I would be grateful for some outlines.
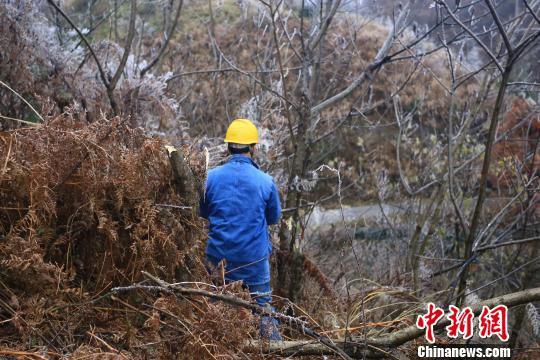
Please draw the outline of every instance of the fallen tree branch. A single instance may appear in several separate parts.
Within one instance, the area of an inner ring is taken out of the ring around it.
[[[36,352],[31,352],[14,350],[5,348],[7,349],[0,349],[0,355],[5,356],[12,356],[18,358],[29,358],[33,359],[34,358],[42,360],[48,359],[47,358]]]
[[[201,296],[248,309],[259,315],[275,318],[288,325],[313,338],[315,340],[283,341],[273,342],[252,340],[245,342],[243,351],[249,353],[270,353],[285,356],[297,356],[338,354],[345,359],[382,356],[392,357],[390,350],[422,336],[425,331],[415,326],[410,326],[401,330],[376,338],[360,339],[339,339],[333,340],[310,329],[304,320],[268,310],[256,304],[228,294],[222,294],[195,288],[188,288],[178,284],[170,284],[148,273],[143,271],[145,277],[157,284],[157,286],[141,285],[137,284],[125,287],[117,287],[110,290],[114,292],[123,292],[137,290],[155,291],[184,296]],[[501,304],[512,307],[540,300],[540,287],[537,287],[488,299],[470,307],[475,315],[480,314],[484,306],[493,307]],[[434,330],[442,329],[451,323],[445,316],[434,326]]]
[[[308,341],[304,340],[296,341],[271,341],[273,342],[254,340],[249,340],[244,343],[243,352],[253,354],[258,353],[278,355],[287,357],[296,356],[316,356],[331,355],[327,348],[315,341]],[[382,356],[386,358],[399,359],[398,357],[391,355],[393,350],[387,351],[372,345],[348,340],[347,342],[341,340],[335,344],[353,358],[373,358]]]
[[[355,342],[350,340],[340,339],[333,342],[349,355],[354,358],[360,358],[366,345],[370,351],[364,356],[377,355],[377,347],[387,348],[391,348],[399,346],[420,337],[424,334],[424,330],[419,329],[415,326],[411,326],[406,328],[378,338],[368,338],[368,340]],[[265,342],[253,340],[245,343],[244,352],[259,352],[276,354],[287,356],[326,355],[331,354],[328,349],[312,341],[299,341]],[[489,299],[470,307],[476,316],[481,313],[483,306],[493,307],[502,304],[508,307],[512,307],[540,300],[540,287],[504,295]],[[434,327],[435,330],[439,330],[449,325],[449,320],[445,317],[438,322]]]
[[[160,291],[176,295],[191,296],[204,296],[212,299],[248,309],[259,315],[275,318],[288,325],[313,338],[320,343],[319,345],[325,348],[329,354],[337,354],[345,359],[351,359],[349,355],[339,347],[335,345],[333,341],[329,338],[316,332],[308,327],[306,322],[300,319],[269,310],[256,304],[236,297],[232,295],[216,293],[201,289],[192,288],[188,288],[178,284],[170,284],[142,270],[144,276],[159,286],[134,285],[123,287],[117,287],[110,290],[113,292],[123,292],[137,290]]]
[[[443,269],[433,273],[430,277],[436,277],[460,267],[466,262],[470,262],[474,260],[479,254],[487,251],[488,250],[494,249],[507,246],[515,245],[519,245],[531,242],[540,241],[540,237],[532,237],[523,239],[515,240],[488,245],[477,248],[470,258],[459,262],[455,264]]]

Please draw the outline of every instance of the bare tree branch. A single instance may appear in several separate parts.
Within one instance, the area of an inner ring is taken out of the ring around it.
[[[314,37],[310,40],[308,44],[308,48],[312,51],[314,50],[326,33],[338,9],[341,4],[341,0],[335,0],[329,12],[322,23],[319,30]],[[321,4],[322,7],[322,1]]]
[[[255,304],[228,294],[222,294],[200,289],[190,288],[177,284],[170,284],[144,271],[144,276],[156,283],[156,286],[144,285],[133,285],[125,287],[117,287],[110,290],[114,292],[121,292],[141,290],[165,292],[171,294],[186,296],[202,296],[251,310],[258,314],[279,319],[284,323],[294,327],[317,340],[320,344],[316,344],[312,341],[272,342],[273,346],[269,347],[268,343],[254,341],[245,343],[245,351],[258,352],[262,351],[266,353],[271,352],[289,355],[305,355],[314,354],[315,349],[319,354],[332,354],[337,353],[347,359],[361,357],[366,348],[363,344],[367,344],[367,349],[377,351],[378,347],[390,348],[402,345],[423,335],[425,331],[414,325],[377,338],[369,338],[365,341],[354,341],[341,339],[334,341],[325,336],[318,334],[306,326],[305,322],[296,318],[270,311]],[[470,307],[476,316],[481,312],[484,306],[491,307],[503,304],[509,307],[513,307],[527,303],[540,300],[540,288],[534,288],[499,296],[484,301]],[[434,326],[435,330],[440,330],[449,324],[448,318],[443,318]],[[306,346],[306,353],[302,353],[302,348]],[[295,348],[294,353],[291,348]]]
[[[244,75],[250,78],[264,89],[268,91],[276,96],[281,99],[292,107],[296,109],[297,107],[292,101],[273,89],[269,86],[264,83],[252,74],[239,68],[231,61],[227,58],[221,50],[215,38],[212,38],[212,41],[220,57],[232,68],[239,73]]]
[[[272,36],[274,43],[279,68],[279,72],[282,90],[284,98],[289,98],[287,89],[285,76],[282,58],[279,44],[277,34],[277,29],[275,19],[275,15],[279,10],[279,4],[275,11],[269,3],[262,2],[269,7],[271,17],[272,27]],[[288,106],[284,106],[289,131],[289,135],[294,145],[295,139],[294,132],[292,126],[292,119],[290,111]]]
[[[540,23],[540,19],[533,9],[531,7],[527,0],[523,0],[524,3],[526,7],[531,14],[532,16],[539,25]]]
[[[508,53],[511,56],[513,52],[513,49],[508,37],[508,35],[498,15],[491,2],[491,0],[485,0],[486,5],[487,5],[492,16],[502,37],[504,43]]]
[[[130,53],[133,40],[135,33],[135,25],[137,6],[137,0],[131,0],[131,7],[128,34],[123,54],[121,60],[115,73],[109,85],[110,91],[113,91],[116,87],[117,83],[121,76],[128,59]]]
[[[119,4],[115,4],[113,9],[111,10],[106,14],[95,24],[90,28],[86,35],[90,35],[91,34],[103,23],[112,15],[117,13],[118,9],[122,6],[128,1],[126,0],[121,0],[123,1]],[[83,40],[80,40],[74,47],[71,51],[75,51],[80,45]]]
[[[497,282],[504,279],[517,272],[522,270],[528,266],[532,264],[537,263],[540,259],[540,257],[536,257],[520,266],[505,274],[475,289],[462,294],[460,293],[453,299],[450,301],[457,299],[462,296],[463,297],[465,297],[475,293],[479,291],[480,290],[492,285]]]
[[[467,227],[463,212],[457,203],[457,200],[454,192],[455,184],[454,175],[453,146],[454,136],[453,121],[455,102],[456,80],[456,69],[457,65],[454,60],[446,39],[445,29],[443,26],[443,39],[442,41],[446,51],[449,63],[449,68],[451,76],[451,82],[452,82],[450,94],[450,102],[448,118],[447,135],[448,141],[447,150],[448,180],[448,190],[452,204],[453,204],[454,210],[459,220],[459,223],[465,237],[467,233]]]
[[[118,114],[118,107],[115,100],[111,93],[110,88],[111,88],[99,59],[96,54],[89,42],[85,36],[78,28],[67,14],[56,4],[54,0],[46,0],[57,12],[61,14],[64,18],[77,33],[84,43],[88,49],[96,63],[100,77],[103,83],[106,88],[109,99],[110,104],[114,114]]]
[[[521,244],[540,241],[540,237],[533,237],[531,238],[521,239],[519,240],[515,240],[499,243],[483,246],[476,249],[477,252],[480,252],[502,247]]]
[[[513,62],[510,59],[509,63],[504,70],[500,85],[491,120],[485,149],[481,175],[479,182],[478,197],[473,215],[470,224],[471,224],[465,242],[465,249],[464,258],[470,258],[471,256],[477,229],[480,223],[480,215],[482,211],[486,194],[487,179],[491,162],[493,145],[495,140],[497,127],[502,109],[506,87],[510,77]],[[462,294],[466,284],[466,280],[468,273],[468,265],[465,265],[464,270],[461,275],[458,289],[458,293]],[[460,304],[464,297],[460,297],[457,302]]]
[[[207,69],[188,71],[176,74],[172,76],[166,80],[167,83],[171,81],[181,77],[195,75],[204,74],[221,73],[234,72],[238,72],[237,68],[230,67],[219,69]],[[280,72],[280,69],[269,69],[267,70],[245,70],[245,73],[254,74],[266,74]],[[283,69],[284,73],[285,72],[302,69],[302,66],[298,66],[294,67],[288,67]]]
[[[172,26],[169,33],[166,36],[165,42],[154,59],[144,68],[141,70],[140,75],[142,77],[157,63],[165,51],[173,35],[179,21],[179,17],[180,17],[183,4],[183,0],[179,0],[179,3]]]
[[[311,114],[313,115],[319,113],[326,108],[347,97],[360,86],[363,84],[365,80],[370,78],[373,72],[390,60],[387,57],[389,51],[397,33],[399,33],[410,11],[410,2],[408,2],[402,10],[395,22],[392,29],[390,31],[372,63],[368,65],[366,69],[345,89],[339,93],[323,101],[311,109]]]
[[[511,82],[507,84],[509,85],[507,86],[525,86],[540,87],[540,83],[528,82]]]
[[[456,15],[452,12],[447,4],[444,0],[438,0],[444,6],[448,13],[457,24],[470,35],[494,62],[501,73],[504,71],[502,66],[499,62],[497,58],[489,49],[478,37],[477,35],[462,22],[458,19]]]

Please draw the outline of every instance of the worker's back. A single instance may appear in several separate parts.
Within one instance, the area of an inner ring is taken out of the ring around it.
[[[221,269],[219,278],[228,283],[239,281],[248,289],[253,300],[262,307],[272,312],[271,300],[270,271],[269,254],[271,250],[267,225],[277,223],[281,213],[281,209],[278,191],[271,177],[259,170],[257,166],[251,159],[256,150],[256,145],[259,141],[257,128],[249,119],[235,119],[229,126],[224,140],[231,156],[226,164],[210,171],[207,179],[205,196],[201,200],[200,214],[209,220],[209,236],[206,252],[207,268],[211,274],[215,274],[217,268]],[[269,340],[282,341],[277,320],[268,316],[261,316],[260,331],[262,337]]]
[[[268,256],[271,250],[267,225],[277,223],[281,211],[278,192],[272,178],[260,170],[250,157],[242,155],[232,155],[227,163],[210,171],[207,179],[205,196],[201,203],[201,215],[209,220],[209,237],[207,247],[207,254],[218,260],[225,259],[230,262],[238,262],[247,263],[259,260]]]

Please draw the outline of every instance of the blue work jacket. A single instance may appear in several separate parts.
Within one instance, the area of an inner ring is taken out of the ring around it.
[[[219,261],[225,258],[228,262],[244,264],[256,262],[268,257],[271,251],[271,243],[269,239],[268,225],[277,223],[281,214],[281,207],[278,191],[272,177],[261,171],[251,158],[243,155],[232,155],[225,164],[209,171],[207,179],[205,196],[201,199],[200,210],[201,216],[209,220],[209,238],[207,243],[206,252],[208,257]]]

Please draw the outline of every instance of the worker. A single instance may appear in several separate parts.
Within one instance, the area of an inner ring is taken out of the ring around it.
[[[225,282],[242,281],[244,287],[248,289],[253,299],[261,306],[273,311],[270,305],[271,297],[269,258],[272,248],[269,236],[268,225],[276,224],[281,216],[281,208],[279,194],[272,177],[260,170],[253,158],[258,140],[258,131],[254,124],[246,119],[236,119],[229,125],[225,138],[230,156],[226,163],[209,171],[206,183],[206,191],[201,199],[200,214],[210,222],[206,252],[207,261],[210,269],[216,269],[219,265],[224,266]],[[262,338],[270,340],[281,340],[276,320],[262,316],[260,330]]]

